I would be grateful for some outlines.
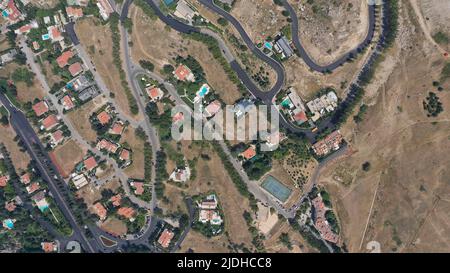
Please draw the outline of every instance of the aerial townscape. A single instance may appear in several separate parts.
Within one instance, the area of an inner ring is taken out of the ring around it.
[[[93,253],[288,253],[450,252],[450,185],[449,181],[450,115],[450,3],[438,0],[331,1],[327,0],[0,0],[0,222],[0,252]],[[224,117],[227,125],[208,137],[176,139],[175,128],[197,135],[219,127]],[[260,110],[265,106],[272,112],[262,115]],[[188,127],[193,124],[205,125],[201,129]]]

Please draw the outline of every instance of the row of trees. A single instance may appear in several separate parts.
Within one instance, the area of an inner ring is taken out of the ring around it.
[[[112,52],[113,62],[119,72],[122,87],[126,94],[130,110],[133,115],[138,115],[139,111],[138,105],[136,99],[133,95],[128,83],[125,71],[124,70],[122,64],[120,49],[121,48],[120,43],[121,40],[119,28],[119,16],[116,12],[110,15],[110,27],[112,34]]]

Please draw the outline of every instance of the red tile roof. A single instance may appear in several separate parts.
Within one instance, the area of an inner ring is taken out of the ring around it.
[[[256,150],[252,147],[250,147],[242,153],[242,156],[247,160],[248,160],[254,157],[255,155],[256,157]]]
[[[124,217],[128,219],[132,219],[135,214],[135,210],[133,208],[129,207],[122,207],[117,210],[118,215],[119,215]]]
[[[56,60],[60,68],[62,68],[67,65],[69,60],[73,57],[73,55],[72,51],[68,50],[70,51],[66,51],[59,56]]]
[[[98,166],[97,165],[96,159],[92,156],[90,157],[85,160],[84,159],[84,164],[85,168],[89,171],[93,170],[93,169]]]
[[[42,119],[42,124],[46,130],[49,130],[58,124],[58,120],[56,116],[52,114],[43,120]]]
[[[32,108],[35,113],[37,117],[39,117],[43,115],[49,111],[49,109],[47,103],[45,101],[41,101],[41,102],[35,104]]]
[[[111,153],[116,153],[118,148],[119,148],[117,144],[111,142],[105,139],[103,139],[97,144],[97,148],[101,150],[105,150]]]
[[[6,202],[5,205],[5,209],[10,212],[14,211],[16,209],[16,205],[15,205],[14,201],[10,201],[12,202]]]
[[[51,27],[51,35],[54,40],[60,39],[62,37],[61,34],[61,33],[56,26],[52,26],[54,27]]]
[[[20,177],[20,181],[24,184],[26,185],[30,183],[31,182],[31,178],[29,173],[26,173]]]
[[[6,186],[9,179],[9,177],[7,176],[1,176],[0,179],[0,187],[4,187]]]
[[[142,195],[144,192],[144,183],[140,182],[133,182],[133,187],[135,188],[135,192],[134,190],[135,195]]]
[[[130,160],[130,151],[126,149],[122,149],[122,150],[119,157],[121,160],[126,161]]]
[[[27,190],[29,194],[31,194],[40,189],[40,187],[39,183],[35,182],[33,183],[29,186],[26,187],[26,191]]]
[[[98,202],[99,203],[94,204],[94,209],[95,213],[99,216],[100,220],[104,220],[105,219],[107,215],[107,211],[102,204]]]
[[[64,137],[63,132],[60,130],[55,131],[53,134],[52,132],[52,137],[54,142],[59,143]]]
[[[67,95],[63,97],[63,105],[65,106],[66,110],[70,110],[71,109],[75,106],[70,96],[68,95]]]
[[[68,69],[72,76],[76,76],[77,75],[83,71],[83,69],[80,63],[78,62],[71,64]]]
[[[110,200],[112,203],[114,207],[116,207],[120,206],[121,202],[121,195],[119,194],[116,195],[111,197]]]
[[[184,119],[184,114],[181,112],[180,112],[176,114],[172,117],[172,121],[175,123]]]
[[[165,229],[162,233],[158,240],[158,242],[162,247],[167,248],[169,245],[171,241],[175,234],[167,229]]]
[[[123,124],[119,123],[120,122],[115,122],[111,130],[111,133],[116,135],[120,135],[123,131],[124,127]]]
[[[297,121],[301,121],[306,122],[308,119],[304,111],[302,111],[293,116],[294,120]]]
[[[45,253],[53,252],[55,251],[56,245],[52,242],[43,242],[42,241],[41,246]]]
[[[71,6],[67,7],[66,8],[66,12],[68,16],[69,17],[73,17],[78,18],[83,16],[83,10],[81,8],[69,7]]]
[[[177,79],[181,81],[185,81],[190,74],[192,73],[190,69],[184,65],[180,64],[174,72],[175,75]]]
[[[101,112],[101,113],[97,115],[97,119],[98,119],[101,125],[104,125],[109,123],[110,119],[110,117],[108,113],[104,111]]]

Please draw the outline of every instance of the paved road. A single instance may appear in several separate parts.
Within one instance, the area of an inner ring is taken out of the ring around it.
[[[87,239],[81,227],[77,223],[74,216],[65,199],[62,195],[57,185],[58,181],[63,181],[62,177],[58,173],[50,158],[44,148],[39,138],[36,134],[23,113],[12,105],[4,94],[0,92],[0,100],[10,114],[10,122],[16,133],[22,140],[31,158],[36,162],[36,166],[41,174],[42,178],[48,183],[48,188],[62,213],[67,220],[73,231],[72,239],[80,242],[84,250],[88,252],[95,252],[99,249],[98,245],[94,244]],[[63,182],[62,184],[67,187],[65,190],[69,191],[67,185]],[[39,150],[37,152],[35,147]]]
[[[291,27],[292,39],[296,49],[297,49],[299,55],[311,69],[322,73],[326,72],[330,72],[336,69],[346,63],[348,59],[354,57],[365,49],[371,42],[374,36],[375,24],[376,20],[375,13],[375,5],[368,5],[369,12],[368,13],[368,18],[369,22],[366,36],[362,42],[355,48],[346,53],[338,59],[332,63],[324,66],[317,64],[308,54],[304,47],[302,46],[299,35],[299,24],[298,17],[293,7],[289,4],[287,0],[282,0],[283,5],[290,14],[291,22]],[[213,0],[206,0],[209,1]]]

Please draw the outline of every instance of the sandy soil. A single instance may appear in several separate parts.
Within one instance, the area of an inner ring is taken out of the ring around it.
[[[137,118],[132,115],[129,108],[128,100],[120,82],[119,72],[113,63],[112,52],[112,44],[111,33],[109,25],[101,25],[99,20],[92,18],[85,18],[77,21],[75,28],[81,43],[84,47],[86,51],[90,56],[98,72],[107,86],[115,95],[115,100],[118,106],[128,118]],[[92,51],[93,46],[96,48]]]
[[[17,143],[18,142],[14,142],[14,138],[16,137],[16,133],[14,131],[10,126],[5,127],[0,125],[0,129],[2,133],[0,135],[0,143],[3,143],[6,147],[10,154],[10,156],[14,165],[16,169],[17,170],[22,169],[26,169],[30,161],[30,158],[28,154],[24,152],[20,151],[21,146],[20,148]]]
[[[52,152],[53,153],[58,163],[61,168],[66,174],[70,174],[74,168],[76,164],[82,160],[85,152],[74,140],[70,140],[59,146]]]
[[[317,61],[321,64],[326,64],[332,62],[357,45],[364,39],[367,32],[368,24],[368,9],[366,1],[352,0],[337,1],[317,0],[310,4],[304,2],[306,1],[297,1],[291,0],[290,2],[293,6],[299,18],[300,32],[300,36],[305,48],[313,59]]]
[[[88,142],[93,143],[97,141],[97,135],[96,131],[92,129],[89,119],[93,112],[97,111],[100,107],[104,105],[104,99],[100,96],[94,99],[95,100],[90,101],[74,111],[69,112],[67,115],[71,121],[73,126],[74,126],[79,134]]]
[[[449,158],[446,152],[450,144],[450,116],[447,110],[450,105],[450,96],[448,92],[438,92],[432,85],[432,81],[439,78],[441,70],[445,62],[439,51],[415,29],[420,28],[415,17],[411,17],[410,8],[402,1],[402,21],[397,45],[389,51],[377,74],[376,80],[367,88],[367,95],[364,99],[365,103],[371,105],[363,122],[357,126],[351,121],[342,130],[350,144],[355,151],[354,155],[336,164],[332,164],[324,172],[320,180],[330,192],[341,222],[343,238],[350,252],[365,251],[367,243],[374,240],[380,242],[382,252],[398,252],[447,251],[449,242],[448,236],[442,236],[448,229],[448,214],[444,212],[448,205],[449,188],[447,182]],[[435,118],[428,118],[421,104],[430,90],[436,92],[444,105],[444,112]],[[333,178],[337,168],[341,168],[344,163],[352,182],[346,186]],[[366,161],[371,162],[371,169],[367,172],[362,171],[361,166]],[[449,90],[449,82],[441,84],[445,90]]]
[[[143,14],[141,9],[133,6],[130,10],[130,14],[134,24],[132,35],[133,46],[132,47],[132,56],[135,62],[144,59],[149,60],[155,64],[155,72],[159,72],[165,64],[169,63],[174,64],[174,58],[179,55],[184,56],[191,55],[200,63],[206,73],[206,78],[211,86],[226,104],[233,104],[241,95],[235,84],[231,83],[222,67],[213,57],[204,44],[184,38],[177,32],[166,27],[164,23],[159,20],[152,20]]]

